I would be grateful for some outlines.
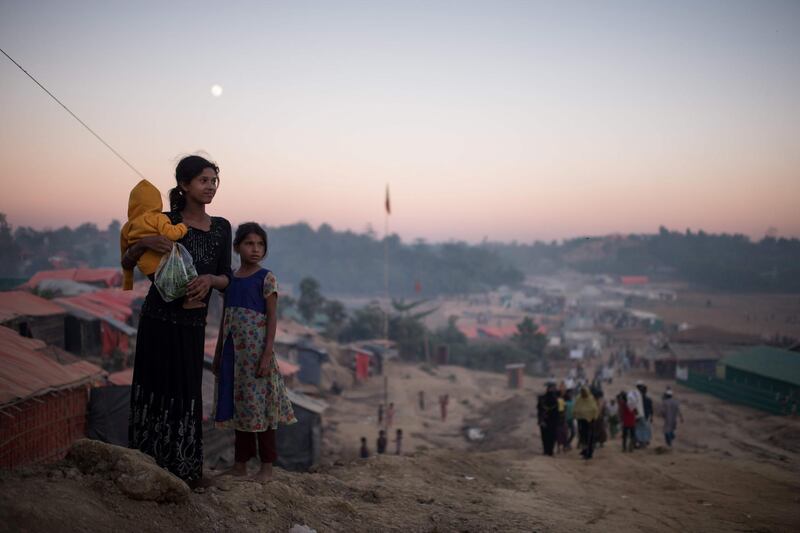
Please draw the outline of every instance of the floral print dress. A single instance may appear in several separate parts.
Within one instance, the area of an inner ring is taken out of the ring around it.
[[[266,269],[262,269],[246,278],[233,276],[225,294],[224,318],[222,327],[224,342],[219,376],[216,380],[213,415],[217,426],[249,432],[260,432],[278,428],[278,424],[291,424],[297,422],[274,353],[272,360],[272,370],[267,377],[257,377],[256,372],[266,344],[266,298],[278,289],[277,281],[273,273]]]

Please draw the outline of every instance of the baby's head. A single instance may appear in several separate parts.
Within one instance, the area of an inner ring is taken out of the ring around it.
[[[154,185],[144,178],[132,190],[129,197],[128,220],[136,218],[147,213],[161,213],[162,209],[162,201],[160,192]]]
[[[268,250],[268,237],[266,231],[258,224],[254,222],[247,222],[238,226],[233,242],[234,250],[239,254],[242,265],[249,264],[257,264],[267,256]]]

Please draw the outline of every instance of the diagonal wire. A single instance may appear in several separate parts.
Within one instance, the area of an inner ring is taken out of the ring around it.
[[[41,88],[45,92],[63,108],[85,128],[133,171],[142,178],[146,179],[144,175],[140,172],[118,152],[111,146],[74,113],[54,95],[16,61],[11,57],[0,47],[0,51],[4,55]]]

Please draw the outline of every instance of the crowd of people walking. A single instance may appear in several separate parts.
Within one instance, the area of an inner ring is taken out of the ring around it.
[[[610,400],[605,397],[603,384],[610,385],[611,379],[600,372],[591,384],[571,373],[569,377],[559,382],[552,378],[547,382],[545,392],[537,398],[537,418],[544,454],[549,456],[570,451],[577,435],[577,446],[582,457],[587,460],[591,459],[598,448],[605,447],[607,442],[615,440],[622,429],[622,452],[630,452],[648,447],[651,443],[655,412],[653,400],[649,395],[647,386],[641,381],[637,381],[635,387],[626,391],[621,391]],[[675,439],[678,420],[683,423],[683,417],[671,387],[667,387],[663,395],[658,413],[663,422],[663,432],[666,446],[671,447]]]

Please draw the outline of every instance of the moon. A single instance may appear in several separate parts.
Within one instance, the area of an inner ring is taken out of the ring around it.
[[[215,84],[211,86],[210,91],[213,97],[219,97],[222,95],[223,91],[223,87],[217,84]]]

